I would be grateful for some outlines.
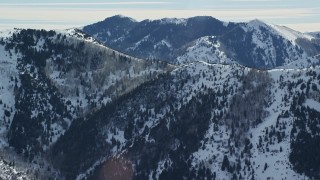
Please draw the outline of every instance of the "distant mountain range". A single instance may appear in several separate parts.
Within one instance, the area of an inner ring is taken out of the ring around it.
[[[115,16],[82,29],[54,30],[13,29],[0,32],[0,179],[166,179],[298,179],[320,179],[320,72],[319,33],[301,33],[282,26],[271,25],[255,20],[245,23],[225,23],[211,17],[197,17],[186,19],[169,19],[137,21],[124,16]]]
[[[310,33],[306,33],[316,38],[320,38],[320,32],[308,32]]]
[[[319,34],[313,33],[304,34],[282,26],[267,24],[259,20],[254,20],[247,23],[228,23],[220,21],[212,17],[196,17],[185,19],[168,18],[157,20],[146,20],[138,22],[131,18],[118,15],[108,18],[103,21],[83,27],[82,30],[102,42],[107,46],[130,55],[146,59],[158,59],[173,63],[187,63],[195,60],[202,60],[211,63],[215,63],[236,62],[249,67],[268,68],[272,68],[288,64],[298,59],[307,59],[315,55],[320,54]]]

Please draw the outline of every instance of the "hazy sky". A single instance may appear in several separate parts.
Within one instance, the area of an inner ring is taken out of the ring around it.
[[[175,17],[182,18],[203,15],[209,15],[224,21],[248,21],[254,19],[259,19],[268,23],[284,25],[303,32],[308,31],[320,31],[320,0],[191,0],[169,0],[135,1],[125,0],[121,1],[103,0],[95,0],[91,1],[87,0],[27,0],[0,0],[0,29],[16,27],[25,28],[27,27],[32,28],[61,29],[82,26],[93,23],[114,15],[120,14],[131,17],[138,20],[149,19],[155,19],[167,17]]]

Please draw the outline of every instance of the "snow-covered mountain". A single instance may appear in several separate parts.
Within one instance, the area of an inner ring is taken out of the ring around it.
[[[49,152],[50,148],[69,127],[73,121],[96,111],[118,97],[129,92],[141,84],[173,69],[175,67],[162,62],[141,60],[115,51],[104,46],[94,39],[78,30],[54,31],[16,29],[1,32],[0,43],[1,80],[0,103],[0,148],[3,153],[3,161],[12,163],[14,155],[4,155],[13,153],[9,146],[13,148],[17,154],[21,155],[30,162],[43,156]],[[45,164],[44,159],[40,158],[41,163]]]
[[[320,37],[320,32],[310,32],[306,33],[306,34],[314,37],[319,39]]]
[[[171,62],[175,62],[177,57],[181,55],[188,46],[188,44],[197,39],[206,36],[214,36],[223,34],[227,29],[229,27],[234,27],[233,22],[226,26],[220,21],[212,17],[205,16],[203,17],[196,17],[185,19],[168,18],[157,20],[146,20],[139,22],[127,17],[119,16],[114,16],[97,23],[83,27],[83,31],[95,37],[108,46],[115,49],[128,54],[146,59],[158,59]],[[121,31],[114,30],[119,28],[119,26],[124,27]],[[112,34],[116,31],[116,35]]]
[[[109,168],[114,166],[123,168],[122,173],[135,179],[177,179],[181,178],[196,179],[252,179],[299,179],[311,177],[318,178],[316,167],[318,163],[319,137],[320,97],[319,89],[320,71],[319,66],[313,68],[299,69],[277,69],[266,71],[261,71],[244,67],[236,64],[230,65],[208,64],[204,62],[197,62],[178,68],[169,74],[142,86],[131,93],[106,107],[85,121],[77,121],[63,137],[59,139],[53,150],[55,164],[62,166],[65,174],[71,179],[75,178],[80,179],[87,177],[94,179],[116,176],[116,172],[112,172]],[[79,132],[86,132],[79,137]]]
[[[317,48],[317,39],[313,36],[302,34],[284,27],[266,24],[258,20],[238,24],[232,23],[227,24],[209,17],[197,17],[189,19],[167,19],[137,22],[129,18],[116,16],[118,29],[110,29],[104,32],[110,37],[116,36],[121,39],[123,31],[131,38],[145,37],[140,30],[151,31],[151,26],[167,28],[177,32],[164,41],[167,31],[153,42],[161,42],[163,46],[181,47],[171,51],[177,53],[176,60],[180,65],[172,65],[162,61],[138,59],[109,48],[95,38],[77,29],[54,31],[23,29],[16,29],[0,32],[0,178],[50,179],[319,179],[320,149],[320,56],[314,53]],[[184,39],[174,45],[173,40],[179,33]],[[136,28],[136,36],[131,36],[126,27]],[[265,67],[278,67],[271,69],[256,69],[242,65]],[[110,19],[96,24],[97,27],[110,23]],[[164,31],[158,30],[145,39],[148,40],[156,34]],[[217,26],[214,33],[206,28],[211,26]],[[195,25],[202,28],[189,32]],[[183,27],[188,27],[182,31],[177,31]],[[203,22],[210,24],[205,26]]]
[[[221,45],[217,38],[214,36],[206,36],[195,40],[194,45],[191,46],[187,48],[186,53],[181,56],[177,57],[177,62],[180,64],[186,64],[194,62],[201,60],[209,63],[224,64],[236,63],[236,61],[229,58],[221,49]]]
[[[129,54],[147,59],[159,59],[173,63],[187,63],[191,61],[196,57],[203,61],[209,62],[236,62],[250,67],[267,68],[271,68],[285,65],[299,59],[305,58],[319,54],[320,48],[318,37],[310,34],[304,34],[282,26],[267,24],[259,20],[253,20],[247,23],[225,23],[211,17],[195,17],[187,19],[174,19],[146,20],[139,22],[127,17],[119,16],[114,16],[97,23],[83,27],[83,31],[95,37],[108,46]],[[215,43],[208,41],[208,37],[213,37]],[[116,31],[120,26],[124,28],[120,31]],[[115,30],[117,33],[112,35]],[[214,54],[213,56],[207,54]]]

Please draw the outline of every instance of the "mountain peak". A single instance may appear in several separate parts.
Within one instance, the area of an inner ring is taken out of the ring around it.
[[[146,19],[140,22],[160,22],[160,24],[180,24],[185,25],[189,22],[191,21],[200,22],[202,23],[207,21],[214,20],[219,21],[219,20],[211,16],[193,16],[195,17],[183,18],[170,18],[154,19]]]
[[[195,16],[193,17],[188,18],[188,20],[198,21],[201,22],[210,20],[219,21],[221,21],[211,16]]]
[[[133,22],[138,22],[138,21],[130,17],[119,14],[117,15],[115,15],[107,18],[104,20],[115,19],[120,19],[129,20]]]
[[[188,18],[191,19],[195,19],[202,20],[213,19],[217,19],[211,16],[195,16],[193,17]]]
[[[255,31],[260,29],[261,28],[268,29],[269,31],[273,31],[272,27],[271,26],[273,25],[268,24],[261,20],[257,19],[254,19],[248,22],[244,23],[243,29],[246,31]]]
[[[254,19],[250,21],[247,23],[248,24],[246,25],[259,27],[264,26],[262,27],[268,26],[266,23],[261,20],[257,19]]]
[[[162,18],[164,19],[160,19],[160,22],[163,24],[186,24],[187,22],[187,20],[183,18]]]

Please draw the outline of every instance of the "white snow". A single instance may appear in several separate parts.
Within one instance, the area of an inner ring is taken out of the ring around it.
[[[301,33],[301,32],[296,31],[285,26],[276,25],[267,23],[264,23],[263,21],[255,19],[247,23],[247,25],[249,28],[250,29],[259,29],[259,27],[263,27],[268,29],[272,31],[272,33],[277,34],[288,40],[294,45],[296,45],[296,39],[300,38],[304,38],[309,40],[314,39],[314,37],[310,35]]]
[[[277,59],[276,48],[278,48],[273,45],[274,41],[272,37],[280,37],[286,40],[288,40],[284,42],[285,46],[281,48],[286,48],[286,52],[288,53],[288,57],[284,58],[284,64],[288,64],[292,62],[296,61],[300,59],[307,59],[308,55],[304,52],[301,54],[295,47],[299,47],[295,42],[297,38],[303,38],[311,40],[312,36],[306,35],[288,28],[286,27],[269,24],[263,22],[259,20],[254,20],[247,23],[244,23],[242,27],[246,32],[252,32],[252,41],[256,46],[254,51],[258,50],[260,51],[264,51],[264,54],[269,55],[261,57],[264,63],[265,61],[265,65],[269,65],[276,66],[276,61]],[[263,29],[267,29],[269,31],[264,33]],[[258,56],[255,59],[260,60]]]
[[[5,38],[13,36],[12,35],[13,30],[11,29],[8,29],[4,30],[0,30],[0,38]]]
[[[286,137],[279,143],[269,145],[270,152],[265,152],[257,146],[260,137],[265,135],[265,129],[275,125],[278,117],[283,111],[289,110],[290,105],[283,101],[284,96],[289,94],[286,89],[280,87],[280,75],[287,81],[296,82],[300,79],[307,83],[306,71],[310,70],[314,70],[319,73],[319,67],[306,67],[305,62],[300,66],[292,64],[268,71],[274,81],[271,91],[273,97],[271,105],[266,108],[270,115],[256,127],[251,129],[248,134],[252,134],[251,141],[253,145],[251,161],[255,172],[255,176],[259,179],[266,179],[270,178],[279,179],[302,179],[306,177],[293,171],[288,158],[290,151],[290,134],[293,120],[292,117],[284,118],[280,118],[280,121],[287,123],[287,127],[285,131]],[[221,91],[226,87],[235,87],[235,92],[228,94],[226,99],[230,101],[237,89],[241,84],[235,72],[238,72],[239,76],[246,74],[250,69],[234,64],[227,65],[215,64],[210,63],[233,63],[220,49],[220,43],[214,40],[216,37],[203,37],[195,41],[195,44],[187,49],[187,53],[177,59],[181,64],[190,63],[187,65],[182,65],[170,73],[178,77],[181,71],[186,70],[191,77],[196,79],[196,81],[188,80],[177,94],[180,103],[178,108],[190,101],[198,92],[205,92],[202,86],[203,84],[216,92]],[[221,164],[224,155],[228,153],[227,143],[229,138],[229,132],[225,126],[218,124],[218,131],[214,131],[214,124],[211,122],[205,136],[209,140],[201,140],[201,148],[192,154],[192,166],[195,167],[201,163],[203,163],[217,173],[218,179],[230,179],[231,175],[224,171],[221,171]],[[16,67],[18,55],[12,52],[11,56],[0,44],[0,100],[3,102],[0,105],[0,150],[8,145],[6,141],[6,124],[3,119],[6,110],[12,112],[10,117],[5,120],[11,122],[15,111],[14,85],[15,83],[13,79],[18,76],[18,71]],[[101,87],[94,89],[97,92],[96,103],[100,97],[104,103],[112,101],[111,94],[102,94],[118,81],[132,78],[143,79],[147,73],[160,73],[164,71],[153,68],[136,70],[137,66],[141,68],[139,65],[143,66],[142,60],[133,58],[132,62],[134,65],[128,71],[131,77],[129,78],[127,72],[121,71],[113,71],[104,77],[106,78]],[[85,96],[88,94],[89,90],[76,83],[78,78],[72,72],[68,76],[62,75],[56,68],[48,69],[48,74],[51,79],[60,89],[65,88],[70,90],[76,86],[79,90],[79,96],[75,96],[71,93],[65,96],[65,100],[70,100],[73,107],[86,108],[89,104]],[[290,41],[294,41],[298,37],[310,38],[284,27],[267,25],[258,20],[253,20],[248,27],[255,28],[259,26],[272,27],[284,37]],[[124,131],[116,129],[114,134],[109,132],[105,142],[112,143],[112,137],[120,143],[120,147],[116,147],[111,151],[118,154],[126,141],[124,137]],[[160,119],[168,112],[167,108],[163,108],[157,115],[151,110],[152,117],[143,125],[151,128],[158,124]],[[253,36],[253,40],[259,48],[266,49],[269,43],[263,43],[262,34],[258,33]],[[54,143],[60,135],[63,128],[58,124],[52,124],[51,128],[53,133],[52,140]],[[304,105],[316,110],[320,112],[320,102],[313,99],[306,99]],[[163,169],[165,162],[170,166],[171,160],[168,158],[159,162],[156,174],[157,177]],[[88,72],[87,80],[92,83],[94,74],[103,71],[103,68]],[[0,32],[0,37],[10,37],[11,30]],[[86,172],[90,172],[105,159],[100,159]],[[164,19],[165,23],[185,23],[172,19]],[[159,45],[164,45],[170,48],[171,44],[165,40],[161,40]],[[228,111],[228,107],[223,107],[223,110],[213,109],[212,112],[217,113],[221,111]],[[66,32],[70,37],[74,37],[75,31],[71,30]],[[94,38],[89,38],[85,42],[95,44]],[[229,160],[232,162],[236,161],[235,156],[231,156]],[[145,111],[146,107],[141,105],[140,110]],[[301,92],[299,85],[294,91]],[[319,59],[314,58],[311,61],[316,63]],[[0,158],[0,169],[4,166]],[[81,174],[77,178],[84,178],[85,174]],[[35,110],[32,112],[34,116],[39,113]],[[268,168],[264,170],[265,163],[268,163]],[[41,40],[36,48],[41,48]],[[69,126],[71,122],[67,119],[65,119]],[[109,49],[99,44],[100,48]],[[152,141],[148,136],[145,141]],[[48,60],[48,64],[52,63],[54,56],[52,60]],[[219,102],[225,100],[220,97]],[[170,122],[168,122],[168,128],[170,128]],[[111,65],[106,62],[105,66]],[[316,80],[312,83],[319,83]],[[279,151],[281,146],[282,152]],[[141,134],[144,129],[139,132]],[[306,59],[301,59],[301,62]],[[79,105],[80,100],[82,105]],[[106,75],[102,73],[99,75]]]
[[[134,50],[138,48],[139,48],[140,45],[144,42],[148,41],[150,37],[150,34],[147,35],[142,38],[142,39],[135,43],[136,44],[132,47],[128,48],[128,50]]]
[[[181,24],[185,26],[187,23],[187,19],[181,18],[163,18],[165,19],[161,19],[160,22],[162,24],[174,24],[179,25]]]
[[[308,32],[303,34],[311,36],[314,38],[319,39],[320,37],[320,32]]]
[[[273,102],[267,109],[270,115],[260,124],[255,128],[251,129],[252,137],[251,141],[253,144],[252,157],[253,165],[256,175],[260,179],[274,178],[279,179],[309,179],[303,175],[299,174],[293,170],[291,163],[289,162],[290,144],[290,135],[292,127],[293,119],[292,117],[284,118],[280,118],[279,122],[286,124],[285,132],[285,136],[281,142],[277,142],[273,144],[268,144],[269,152],[262,148],[258,148],[259,140],[260,136],[263,140],[266,132],[266,127],[270,130],[272,126],[275,127],[279,115],[290,108],[290,102],[292,102],[292,97],[288,96],[290,94],[286,88],[281,87],[281,82],[287,82],[285,81],[296,82],[299,78],[305,82],[309,80],[304,73],[308,71],[308,69],[301,70],[293,69],[276,69],[268,71],[274,80],[273,89]],[[306,99],[305,105],[310,107],[319,111],[320,109],[320,103],[312,99]],[[297,91],[301,93],[299,86],[293,91]],[[285,96],[290,99],[286,102],[283,100]],[[264,171],[265,163],[267,163],[268,168]],[[263,141],[263,147],[266,143]],[[314,70],[319,70],[319,68]],[[282,81],[280,78],[281,75]],[[281,147],[282,153],[280,150]]]
[[[160,47],[161,48],[163,46],[165,46],[170,49],[172,48],[172,46],[168,40],[164,39],[165,40],[162,40],[156,44],[154,45],[154,49],[156,49]]]
[[[207,62],[210,63],[216,63],[225,64],[225,63],[229,64],[234,62],[233,60],[226,56],[226,55],[220,48],[221,45],[219,41],[217,41],[216,37],[212,36],[206,36],[200,38],[196,40],[194,45],[187,48],[186,52],[182,55],[178,57],[177,58],[177,62],[180,64],[187,64],[192,62],[201,61]]]
[[[253,153],[252,158],[254,169],[256,174],[258,178],[265,179],[275,177],[279,179],[294,179],[301,178],[301,176],[292,170],[291,165],[289,161],[290,143],[289,135],[292,130],[289,126],[286,131],[287,136],[282,142],[277,144],[273,146],[271,145],[269,146],[270,150],[269,152],[262,152],[257,146],[259,142],[259,137],[263,138],[265,134],[265,129],[268,128],[270,129],[271,126],[275,126],[277,118],[283,110],[289,110],[289,106],[286,106],[282,100],[282,98],[287,92],[278,88],[274,95],[274,101],[271,106],[266,109],[269,111],[270,116],[268,117],[260,124],[249,132],[252,133],[253,137],[251,141],[253,145]],[[280,74],[276,72],[273,77],[275,81],[280,78],[276,74]],[[264,169],[265,163],[267,163],[268,167],[265,172]],[[279,152],[281,146],[284,151]],[[291,123],[292,123],[290,119],[285,119]]]
[[[224,21],[223,24],[226,28],[228,26],[230,22]]]
[[[201,162],[205,162],[205,165],[210,168],[212,172],[216,172],[217,177],[220,179],[230,179],[231,177],[227,172],[223,171],[221,171],[221,165],[223,161],[224,155],[228,153],[227,143],[228,143],[229,136],[228,132],[224,126],[219,126],[219,130],[218,131],[214,131],[214,125],[215,124],[211,123],[204,139],[209,139],[209,141],[204,144],[203,140],[201,143],[203,144],[201,148],[196,152],[192,154],[193,159],[192,164],[193,167],[197,167]]]
[[[18,55],[13,52],[11,52],[12,56],[7,50],[6,52],[4,46],[0,45],[0,101],[2,101],[2,103],[0,103],[0,148],[3,148],[4,146],[8,146],[6,139],[7,129],[10,125],[12,121],[15,111],[15,98],[14,93],[15,79],[16,77],[18,81],[17,86],[20,86],[19,81],[18,71],[16,68]],[[10,117],[5,116],[5,111],[10,112]]]
[[[296,82],[300,79],[307,83],[306,71],[311,70],[320,71],[317,67],[316,68],[294,69],[274,69],[268,71],[273,79],[273,84],[271,88],[272,96],[272,103],[266,109],[269,113],[268,117],[264,119],[262,123],[248,132],[247,137],[252,133],[252,137],[250,140],[253,145],[251,159],[250,157],[251,164],[254,170],[254,177],[260,179],[308,179],[308,178],[294,171],[289,159],[290,147],[290,134],[292,127],[293,118],[280,118],[280,122],[286,124],[285,135],[281,142],[268,145],[268,152],[264,149],[258,148],[257,145],[259,142],[259,136],[264,137],[266,128],[275,127],[279,115],[290,108],[290,102],[292,102],[286,88],[281,87],[281,82]],[[206,141],[201,141],[201,147],[191,157],[193,166],[196,167],[201,164],[211,168],[212,172],[216,172],[219,179],[231,179],[231,174],[221,170],[221,165],[224,155],[227,154],[230,162],[236,162],[235,156],[230,156],[228,153],[227,142],[228,144],[229,131],[224,128],[224,126],[219,125],[218,131],[214,131],[213,127],[214,123],[211,123],[205,137]],[[210,66],[210,64],[202,63],[191,63],[189,66],[195,66],[195,69],[190,69],[190,73],[200,74],[205,70],[204,66]],[[320,103],[312,99],[307,99],[305,105],[317,110],[320,111]],[[219,82],[213,84],[209,81],[202,79],[199,83],[204,83],[209,87],[219,87]],[[246,174],[245,179],[251,179],[251,174]],[[301,93],[300,86],[293,90]],[[268,169],[264,170],[265,163],[267,163]],[[285,96],[290,99],[288,101],[284,101]],[[242,162],[240,167],[245,167],[244,162]],[[224,73],[232,74],[228,70]],[[225,79],[221,79],[221,83],[225,81]],[[198,87],[198,82],[194,86]],[[214,65],[218,67],[220,66],[222,65]],[[283,80],[279,80],[281,76]],[[263,142],[264,146],[267,144]],[[280,147],[282,151],[280,153]]]
[[[86,37],[86,34],[81,31],[80,29],[76,28],[69,28],[71,29],[61,30],[55,30],[57,33],[68,36],[70,41],[75,41],[73,40],[75,39],[80,40],[91,43],[97,45],[101,47],[105,47],[104,45],[93,37],[92,36]],[[73,37],[74,39],[72,39]]]
[[[318,54],[317,56],[311,57],[306,58],[306,57],[301,58],[290,63],[286,65],[278,67],[276,68],[285,69],[300,69],[309,68],[313,66],[319,66],[320,64],[320,59]]]
[[[110,38],[111,34],[111,33],[108,29],[107,34]]]
[[[171,158],[170,160],[169,158],[164,160],[163,160],[158,163],[158,166],[156,172],[156,176],[155,174],[156,179],[159,179],[159,175],[161,174],[164,169],[165,171],[165,165],[166,163],[169,168],[172,164]],[[151,172],[149,176],[149,180],[153,180],[152,176],[153,172]]]
[[[126,18],[131,20],[133,22],[137,22],[137,20],[133,19],[133,18],[122,15],[115,15],[118,17],[123,18],[127,19]]]
[[[293,44],[296,45],[296,40],[299,38],[304,38],[310,40],[315,38],[310,35],[302,33],[289,28],[285,26],[282,26],[270,24],[268,25],[270,26],[283,37],[288,40]]]
[[[267,23],[265,23],[262,21],[256,19],[249,22],[247,25],[249,29],[259,29],[259,27],[264,27],[270,30],[271,30],[272,33],[277,34],[281,36],[289,41],[294,45],[296,45],[296,39],[300,38],[304,38],[309,40],[314,39],[314,37],[310,35],[299,32],[289,28],[285,26],[276,25]]]
[[[320,112],[320,102],[316,101],[313,99],[307,99],[305,103],[305,107],[306,106],[315,110],[319,112]]]

